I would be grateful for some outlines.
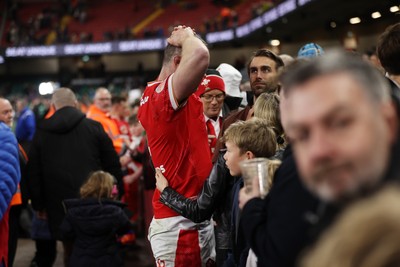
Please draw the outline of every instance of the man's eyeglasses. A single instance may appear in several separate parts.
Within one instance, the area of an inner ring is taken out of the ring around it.
[[[225,96],[222,92],[221,94],[213,95],[209,95],[205,94],[200,97],[202,98],[207,102],[213,102],[211,101],[215,98],[218,101],[222,101],[225,97]]]

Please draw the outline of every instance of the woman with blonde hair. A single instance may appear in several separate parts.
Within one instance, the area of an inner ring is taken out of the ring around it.
[[[276,158],[281,159],[282,154],[287,144],[284,133],[280,118],[280,112],[279,108],[280,102],[280,97],[275,93],[262,93],[257,99],[253,107],[254,117],[260,118],[266,120],[268,125],[273,128],[276,135],[276,140],[278,145],[278,149]]]
[[[123,266],[123,261],[118,257],[117,242],[117,235],[125,234],[131,228],[131,224],[127,216],[123,210],[124,204],[114,200],[118,193],[116,189],[116,179],[110,174],[103,171],[96,171],[90,175],[87,181],[81,186],[80,191],[81,199],[75,199],[65,200],[64,204],[66,211],[66,215],[61,227],[65,239],[73,242],[72,254],[69,260],[68,266],[78,267],[82,266],[92,266],[115,267]]]

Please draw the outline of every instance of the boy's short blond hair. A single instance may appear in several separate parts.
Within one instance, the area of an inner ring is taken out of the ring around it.
[[[267,121],[262,119],[257,118],[253,118],[247,121],[239,121],[235,123],[231,124],[225,132],[223,138],[223,143],[228,141],[236,145],[240,150],[242,154],[248,151],[252,152],[255,157],[264,157],[268,158],[274,156],[276,152],[277,148],[276,137],[273,129],[269,127]]]

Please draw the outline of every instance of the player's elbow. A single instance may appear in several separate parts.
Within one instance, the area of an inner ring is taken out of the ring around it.
[[[196,63],[196,67],[197,65],[199,69],[204,69],[204,72],[208,67],[210,59],[210,55],[208,49],[205,47],[200,47],[198,48],[197,48],[194,54],[196,56],[192,59],[194,59]]]

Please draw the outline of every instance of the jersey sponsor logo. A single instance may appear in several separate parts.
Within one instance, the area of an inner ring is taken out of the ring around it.
[[[149,97],[150,96],[145,96],[145,97],[141,99],[140,104],[140,106],[144,105],[147,101],[148,103]]]

